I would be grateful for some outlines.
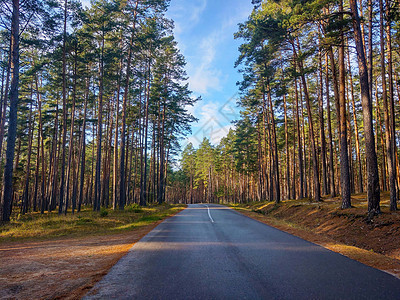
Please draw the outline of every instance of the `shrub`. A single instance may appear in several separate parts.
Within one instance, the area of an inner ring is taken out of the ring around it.
[[[108,212],[105,208],[101,208],[100,213],[100,217],[104,217],[108,216]]]
[[[129,205],[128,205],[126,209],[127,211],[137,213],[142,212],[142,206],[141,208],[138,204],[134,203]]]

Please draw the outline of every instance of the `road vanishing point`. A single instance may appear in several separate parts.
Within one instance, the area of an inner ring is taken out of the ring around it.
[[[314,244],[254,220],[224,206],[209,204],[194,204],[176,215],[164,221],[132,247],[128,254],[121,259],[101,281],[97,283],[84,299],[297,299],[400,299],[400,280],[389,274],[367,266]]]

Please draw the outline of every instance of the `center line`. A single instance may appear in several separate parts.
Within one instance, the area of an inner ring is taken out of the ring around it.
[[[214,223],[214,221],[211,215],[210,210],[208,205],[206,205],[206,206],[208,210],[208,215],[212,223]]]

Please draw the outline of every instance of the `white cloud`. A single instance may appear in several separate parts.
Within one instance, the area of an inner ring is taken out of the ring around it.
[[[200,19],[200,17],[204,11],[207,5],[207,0],[202,0],[197,2],[198,5],[193,7],[191,11],[192,13],[189,19],[192,24],[194,23],[195,25]],[[186,6],[188,1],[184,1],[186,2]],[[186,8],[185,11],[186,12],[187,12]]]
[[[222,90],[221,79],[223,76],[222,71],[214,67],[214,64],[218,46],[221,41],[221,31],[218,30],[213,32],[209,35],[204,38],[200,41],[198,50],[199,56],[196,61],[200,61],[198,65],[189,64],[190,72],[190,76],[189,81],[190,87],[194,92],[202,94],[207,94],[210,89],[217,90]]]
[[[170,6],[167,15],[175,21],[175,34],[178,34],[182,32],[182,30],[187,30],[192,28],[197,25],[200,20],[203,13],[207,6],[207,0],[196,0],[192,1],[182,0],[174,0],[174,4]]]
[[[190,142],[196,147],[200,144],[202,140],[206,137],[214,144],[218,144],[223,137],[226,136],[230,129],[234,126],[228,122],[221,114],[221,108],[219,104],[215,101],[216,102],[201,103],[197,103],[189,110],[193,115],[199,119],[199,123],[194,126],[192,136],[185,140],[186,144]]]
[[[236,6],[236,9],[234,13],[230,13],[227,18],[224,19],[222,28],[230,28],[234,27],[235,31],[237,28],[238,23],[242,23],[246,20],[247,20],[251,13],[254,7],[246,5],[244,6]]]

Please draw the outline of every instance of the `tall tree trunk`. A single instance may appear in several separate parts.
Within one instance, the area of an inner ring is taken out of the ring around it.
[[[122,74],[122,66],[123,62],[121,57],[119,68],[119,73],[117,85],[117,91],[115,107],[115,114],[116,114],[114,142],[113,165],[113,209],[115,210],[117,209],[118,199],[118,141],[119,127],[120,101],[121,80]],[[122,36],[121,39],[122,41]],[[122,50],[122,45],[121,48]]]
[[[41,96],[38,92],[38,100],[39,122],[39,134],[40,138],[41,164],[41,214],[43,214],[48,205],[47,204],[45,192],[46,181],[45,183],[46,178],[45,174],[46,170],[45,166],[44,145],[43,121],[42,114],[42,103]]]
[[[2,157],[4,138],[5,133],[5,129],[7,105],[7,100],[9,96],[10,78],[11,71],[12,57],[12,47],[13,45],[10,39],[10,44],[9,48],[8,59],[6,75],[6,81],[4,89],[4,91],[2,86],[2,95],[0,109],[0,157]]]
[[[370,98],[372,102],[373,96],[373,31],[373,2],[372,0],[368,0],[368,11],[369,15],[368,26],[368,48],[369,46],[368,55],[368,70],[369,88]]]
[[[350,0],[350,7],[352,14],[353,27],[357,53],[360,79],[361,93],[361,99],[363,111],[365,142],[365,150],[367,165],[367,182],[368,212],[370,217],[380,213],[380,191],[377,158],[375,150],[375,144],[373,126],[372,103],[370,96],[370,91],[367,66],[363,46],[360,25],[360,20],[356,0]]]
[[[332,125],[331,120],[330,98],[329,83],[329,69],[328,54],[325,54],[325,58],[326,68],[325,70],[326,74],[325,82],[326,80],[326,88],[327,110],[327,122],[328,128],[329,150],[329,156],[330,178],[330,191],[331,197],[335,197],[336,195],[334,168],[334,161],[333,157],[334,153],[333,144]]]
[[[40,144],[41,138],[41,136],[39,131],[38,130],[37,141],[37,151],[36,160],[35,177],[34,190],[32,202],[33,210],[35,213],[37,210],[37,198],[39,181],[39,177],[40,159],[40,148],[41,142]]]
[[[382,176],[381,177],[382,185],[381,183],[382,189],[383,191],[387,191],[387,184],[388,186],[387,179],[387,160],[385,143],[384,138],[384,132],[382,123],[380,107],[378,91],[378,84],[376,84],[376,90],[375,94],[376,102],[376,122],[377,126],[376,145],[376,152],[379,153],[379,147],[378,138],[380,138],[380,143],[382,150],[381,154],[382,156],[382,161],[381,165],[380,163]]]
[[[345,79],[345,70],[344,37],[343,30],[340,30],[340,45],[338,48],[339,78],[339,95],[340,117],[340,152],[341,186],[341,195],[342,201],[341,208],[344,209],[351,208],[350,174],[349,171],[348,143],[347,136],[347,122],[346,101],[346,97],[345,90],[346,92]],[[343,1],[341,0],[339,2],[339,12],[342,13],[343,11]],[[340,14],[339,19],[343,23],[343,14]]]
[[[364,192],[363,183],[363,177],[362,166],[361,155],[359,137],[358,121],[356,107],[355,103],[354,90],[350,60],[350,53],[348,56],[348,70],[347,70],[350,81],[351,96],[353,115],[354,128],[356,152],[357,159],[358,173],[358,192],[362,193]]]
[[[133,25],[132,28],[131,36],[129,44],[128,53],[128,57],[126,71],[126,75],[124,93],[123,99],[122,118],[121,143],[120,141],[120,188],[119,209],[123,211],[126,201],[126,190],[125,181],[126,177],[125,173],[125,157],[126,123],[126,110],[128,98],[129,84],[130,77],[131,71],[131,67],[133,52],[133,45],[135,34],[136,24],[137,10],[139,1],[137,0],[135,5]]]
[[[382,96],[384,113],[385,133],[385,141],[387,161],[387,166],[389,181],[390,198],[391,208],[394,202],[394,210],[397,205],[396,204],[397,195],[396,188],[396,180],[394,166],[395,166],[393,156],[392,138],[393,138],[391,127],[392,127],[390,116],[392,114],[391,107],[388,103],[387,87],[386,82],[385,50],[384,21],[384,11],[383,0],[379,0],[380,14],[380,37],[381,69],[382,91]]]
[[[52,169],[51,180],[50,201],[50,205],[49,210],[51,211],[56,209],[57,200],[58,182],[57,178],[58,176],[59,154],[59,149],[60,149],[58,141],[58,134],[59,130],[58,121],[58,98],[57,96],[56,103],[56,109],[54,126],[54,130],[52,146]]]
[[[144,171],[143,184],[141,188],[140,203],[140,205],[145,206],[147,203],[147,196],[146,192],[147,184],[147,151],[148,129],[149,113],[150,91],[150,63],[149,61],[148,71],[148,75],[146,91],[146,98],[145,96],[146,102],[145,106],[144,125],[144,140],[143,144],[144,150]]]
[[[386,20],[386,30],[387,52],[388,81],[389,91],[389,103],[388,107],[389,119],[390,141],[390,145],[392,158],[392,176],[389,171],[390,182],[394,187],[390,187],[390,211],[397,211],[397,189],[396,171],[396,160],[397,156],[396,147],[395,115],[394,100],[393,70],[392,48],[391,35],[391,13],[390,0],[386,0],[386,6],[385,10]],[[383,42],[382,36],[380,41]],[[383,0],[379,0],[382,4]]]
[[[64,23],[63,40],[62,63],[62,92],[63,104],[62,102],[63,110],[63,123],[62,148],[61,173],[60,187],[59,204],[59,214],[62,214],[64,196],[65,182],[65,164],[66,150],[67,126],[67,90],[66,83],[67,85],[66,78],[66,49],[67,27],[67,5],[68,1],[66,0],[64,2]]]
[[[81,210],[81,206],[83,201],[84,185],[84,179],[86,164],[86,129],[87,109],[87,105],[89,94],[89,80],[87,77],[86,81],[85,96],[84,111],[82,128],[81,139],[80,148],[81,153],[80,164],[81,162],[80,171],[80,187],[78,204],[77,211],[80,212]]]
[[[20,5],[19,0],[13,0],[12,3],[11,36],[11,80],[9,112],[8,129],[6,155],[6,164],[4,169],[3,184],[3,190],[1,210],[1,221],[6,222],[10,221],[13,192],[13,166],[17,128],[17,113],[19,96],[19,92],[18,88],[19,84],[19,11]]]
[[[67,169],[66,183],[65,204],[64,213],[66,216],[67,212],[69,203],[70,189],[71,176],[72,168],[72,161],[74,142],[74,136],[75,114],[76,95],[77,75],[77,45],[75,45],[74,68],[73,90],[72,99],[71,122],[70,126],[69,147]],[[76,199],[71,200],[76,204]],[[74,180],[74,178],[71,179]]]
[[[309,128],[309,133],[311,142],[313,167],[314,187],[314,198],[316,202],[321,201],[320,196],[320,191],[319,170],[319,166],[317,156],[317,152],[315,140],[313,120],[312,116],[310,99],[309,96],[305,74],[302,60],[298,58],[296,47],[293,42],[293,52],[298,65],[301,76],[301,79],[303,84],[304,94],[306,102],[308,118]]]
[[[104,68],[103,64],[104,56],[104,42],[105,44],[104,30],[102,34],[101,49],[101,53],[99,65],[99,92],[97,124],[97,139],[96,137],[97,143],[96,158],[95,181],[95,193],[93,209],[95,212],[100,210],[101,186],[101,182],[102,163],[101,159],[102,155],[102,129],[103,125],[102,121],[103,109],[103,99],[104,77],[103,79],[104,73]]]
[[[295,83],[295,103],[296,109],[295,107],[296,117],[297,138],[298,140],[298,149],[299,171],[299,190],[298,199],[300,199],[304,198],[304,193],[303,189],[304,185],[304,175],[303,170],[304,172],[303,163],[303,148],[301,136],[300,122],[299,107],[299,97],[298,92],[297,77],[294,79]],[[296,71],[297,68],[296,65],[296,60],[294,66]]]
[[[288,141],[288,128],[287,111],[287,107],[286,94],[283,95],[284,105],[284,112],[285,132],[285,144],[286,164],[286,199],[290,199],[291,193],[290,173],[290,157]]]
[[[159,138],[160,159],[159,168],[159,178],[158,193],[158,197],[157,199],[159,204],[162,204],[164,201],[164,192],[165,176],[164,172],[165,162],[165,153],[164,144],[165,126],[166,110],[166,106],[165,99],[164,99],[162,116],[161,127],[161,132]],[[207,200],[209,196],[210,195],[207,195]]]
[[[280,182],[279,184],[280,179],[279,162],[278,156],[276,128],[275,118],[274,113],[274,109],[272,101],[271,92],[270,87],[268,82],[266,88],[267,86],[268,99],[270,108],[271,120],[271,129],[273,144],[273,158],[274,162],[273,164],[274,174],[275,196],[275,203],[280,203],[281,199],[280,194]]]
[[[319,116],[320,128],[321,150],[322,175],[323,190],[322,192],[324,196],[328,194],[327,174],[326,153],[326,148],[325,127],[324,114],[323,101],[324,91],[323,80],[322,59],[321,55],[321,51],[319,51],[319,81],[320,86],[318,100],[319,98],[318,104],[319,102]]]
[[[25,179],[23,196],[22,213],[23,214],[27,213],[29,202],[29,191],[30,175],[31,161],[32,147],[33,137],[34,123],[32,120],[33,95],[33,83],[31,83],[31,100],[29,112],[29,117],[28,138],[28,146],[27,161],[25,173]]]
[[[294,129],[295,125],[293,123],[293,143],[292,162],[293,162],[292,167],[292,194],[291,199],[296,199],[296,156],[296,143],[297,137],[296,132]],[[295,109],[293,104],[292,109],[292,116],[295,116],[296,114],[296,107]]]

